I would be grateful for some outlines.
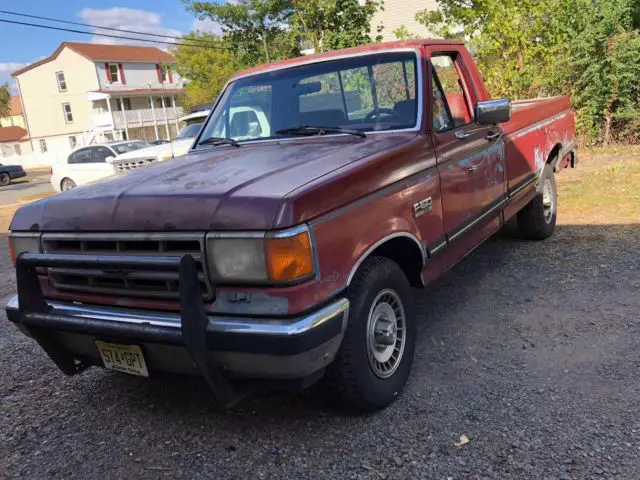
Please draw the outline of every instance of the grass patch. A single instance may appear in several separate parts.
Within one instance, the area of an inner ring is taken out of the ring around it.
[[[610,149],[592,150],[589,154],[580,156],[583,160],[576,170],[566,170],[558,175],[559,205],[559,223],[584,224],[625,224],[640,223],[640,147],[619,147],[615,152]]]

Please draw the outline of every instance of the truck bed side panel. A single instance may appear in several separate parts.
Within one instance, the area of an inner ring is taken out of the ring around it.
[[[514,111],[511,121],[502,126],[505,133],[507,165],[507,191],[512,192],[524,184],[541,171],[554,149],[558,146],[562,149],[570,149],[574,142],[574,116],[566,96],[551,99],[519,101],[514,103]]]

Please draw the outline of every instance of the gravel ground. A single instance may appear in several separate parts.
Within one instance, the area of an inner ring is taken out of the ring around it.
[[[146,380],[94,369],[75,377],[63,377],[33,342],[19,334],[4,318],[0,318],[0,477],[47,478],[333,478],[525,479],[640,478],[640,384],[637,377],[640,364],[640,235],[638,225],[559,225],[556,235],[544,242],[524,242],[507,232],[493,238],[427,290],[416,292],[421,319],[411,384],[395,404],[383,412],[367,416],[348,416],[330,409],[310,396],[262,395],[251,397],[233,410],[222,412],[212,406],[206,385],[198,379],[168,378]],[[0,296],[9,296],[15,289],[4,241],[0,240]],[[453,444],[464,433],[471,441],[460,448]]]

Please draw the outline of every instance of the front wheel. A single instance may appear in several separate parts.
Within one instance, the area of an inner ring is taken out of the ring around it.
[[[557,212],[557,188],[552,165],[546,165],[540,178],[535,198],[517,214],[519,228],[524,238],[534,240],[542,240],[547,238],[552,235],[555,229]]]
[[[9,174],[7,173],[0,173],[0,186],[6,186],[10,184],[11,182],[11,178]]]
[[[384,257],[371,257],[364,262],[356,274],[349,289],[350,310],[348,324],[343,341],[335,361],[327,367],[326,380],[336,399],[357,410],[374,411],[385,407],[392,403],[403,389],[408,379],[412,365],[415,343],[415,323],[411,288],[404,273],[396,263]]]
[[[64,178],[61,183],[61,190],[64,191],[70,190],[77,187],[74,181],[69,178]]]

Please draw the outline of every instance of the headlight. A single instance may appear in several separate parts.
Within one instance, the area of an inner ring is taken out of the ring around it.
[[[214,281],[246,283],[292,283],[306,279],[314,273],[314,259],[312,245],[309,232],[306,226],[302,226],[283,232],[260,234],[212,234],[207,236],[207,247],[208,265]]]
[[[24,252],[29,253],[41,253],[40,234],[28,233],[11,233],[8,239],[9,243],[9,252],[13,265],[15,266],[17,256]]]
[[[209,257],[209,266],[214,278],[221,280],[238,281],[266,281],[267,277],[264,247],[264,240],[260,238],[214,238],[208,239]]]

